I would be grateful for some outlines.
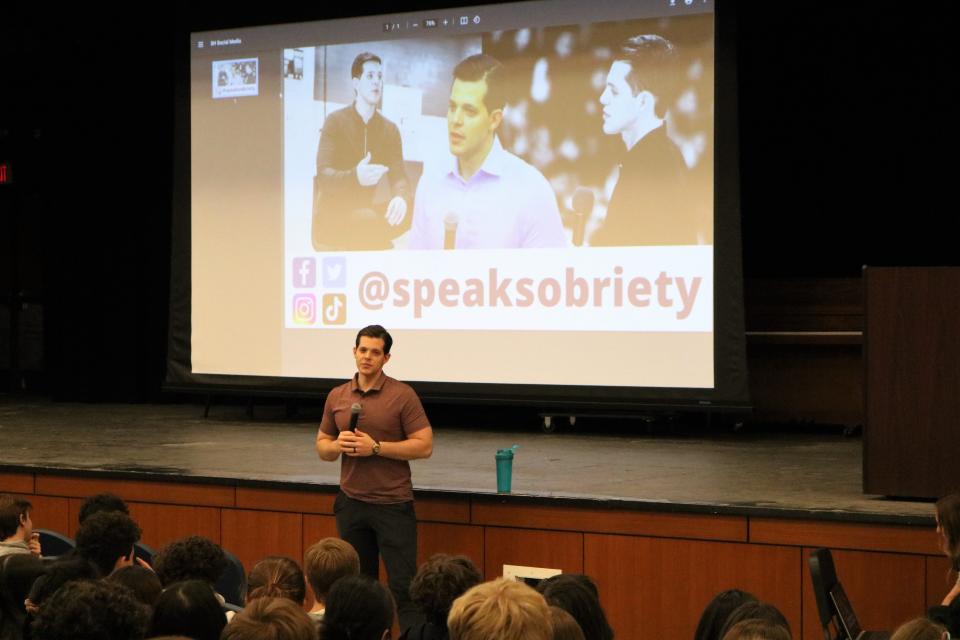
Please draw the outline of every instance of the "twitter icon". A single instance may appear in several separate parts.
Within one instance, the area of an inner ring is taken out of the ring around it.
[[[346,264],[345,257],[341,256],[323,258],[321,266],[322,278],[322,283],[325,288],[337,288],[344,287],[346,283]]]

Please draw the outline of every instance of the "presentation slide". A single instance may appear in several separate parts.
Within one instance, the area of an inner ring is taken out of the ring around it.
[[[356,18],[192,34],[190,96],[190,357],[192,374],[341,380],[351,374],[353,337],[365,325],[383,324],[396,339],[389,374],[406,380],[442,383],[712,390],[715,381],[715,28],[712,2],[581,2],[561,0]]]

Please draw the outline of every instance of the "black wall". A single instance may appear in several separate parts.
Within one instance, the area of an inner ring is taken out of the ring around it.
[[[188,9],[185,4],[147,3],[135,17],[88,8],[29,9],[6,16],[0,30],[0,58],[7,62],[0,94],[0,160],[13,164],[15,185],[0,187],[0,351],[9,352],[11,335],[19,335],[20,354],[0,357],[0,388],[45,392],[63,400],[136,401],[159,399],[165,363],[173,164],[173,123],[176,64],[186,54],[186,34],[191,30],[335,17],[338,9],[327,7],[243,10],[221,2]],[[740,164],[745,273],[748,278],[857,277],[863,264],[956,264],[948,195],[956,129],[946,95],[953,83],[952,6],[945,2],[904,5],[901,14],[875,3],[747,3],[741,7],[727,1],[720,10],[736,13],[740,118]],[[41,361],[40,370],[6,374],[24,363]],[[451,4],[421,2],[410,9]],[[370,4],[369,14],[385,10]]]

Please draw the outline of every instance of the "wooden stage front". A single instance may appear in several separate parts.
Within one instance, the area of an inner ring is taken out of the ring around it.
[[[717,591],[738,586],[780,607],[790,622],[795,638],[822,639],[806,565],[809,549],[820,546],[833,548],[839,574],[865,628],[889,629],[937,604],[949,588],[948,564],[938,551],[931,504],[862,495],[860,440],[829,434],[736,435],[709,433],[668,437],[592,431],[552,434],[471,428],[437,427],[434,457],[413,463],[421,560],[436,552],[467,554],[490,578],[500,575],[504,563],[586,573],[595,579],[618,639],[691,639],[702,609]],[[319,462],[313,451],[315,419],[247,419],[237,407],[220,407],[206,420],[198,406],[80,405],[7,401],[0,405],[0,490],[29,496],[35,507],[34,525],[75,534],[78,507],[85,496],[108,490],[126,498],[152,547],[192,533],[207,536],[233,552],[248,566],[269,553],[299,558],[313,541],[336,533],[332,511],[339,465]],[[496,494],[493,451],[518,443],[512,495]]]

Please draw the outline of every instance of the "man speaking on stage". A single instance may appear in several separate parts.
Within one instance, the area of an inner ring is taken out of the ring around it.
[[[376,579],[379,571],[379,557],[383,558],[391,591],[397,606],[401,631],[417,621],[418,614],[410,599],[409,586],[416,571],[417,529],[409,460],[431,457],[433,445],[432,429],[419,399],[411,387],[382,373],[383,366],[389,361],[393,338],[382,326],[372,325],[359,330],[353,351],[358,371],[351,380],[335,388],[328,394],[315,446],[322,461],[335,461],[342,453],[340,488],[334,506],[338,534],[358,551],[362,572]]]

